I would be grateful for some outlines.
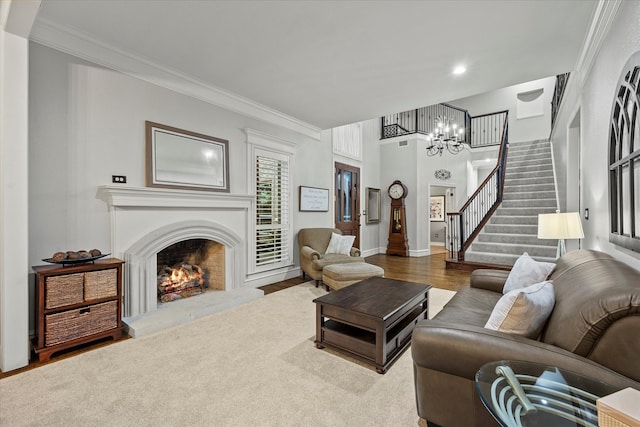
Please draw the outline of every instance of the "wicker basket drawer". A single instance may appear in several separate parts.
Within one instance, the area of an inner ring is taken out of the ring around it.
[[[84,273],[77,273],[46,277],[45,296],[45,308],[49,309],[71,304],[79,303],[83,303],[83,289]]]
[[[50,346],[74,339],[113,329],[118,326],[118,318],[117,301],[109,301],[104,303],[92,305],[74,310],[70,310],[45,316],[45,346]]]
[[[117,294],[117,269],[113,268],[114,269],[100,270],[83,273],[85,276],[84,281],[85,285],[84,292],[84,297],[85,301],[116,296]]]

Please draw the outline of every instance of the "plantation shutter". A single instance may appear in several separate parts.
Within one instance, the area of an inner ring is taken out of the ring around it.
[[[289,231],[289,166],[288,161],[265,155],[256,155],[256,267],[285,263],[289,261],[289,242],[290,238]]]

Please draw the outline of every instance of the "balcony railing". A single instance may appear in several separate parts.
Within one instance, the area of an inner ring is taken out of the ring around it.
[[[474,148],[499,145],[507,123],[508,111],[503,111],[475,116],[471,116],[466,110],[447,104],[438,104],[430,106],[389,115],[381,117],[381,140],[415,133],[428,134],[433,131],[437,118],[445,116],[466,129],[462,142]]]

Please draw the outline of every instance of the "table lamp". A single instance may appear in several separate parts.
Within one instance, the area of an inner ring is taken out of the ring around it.
[[[561,213],[557,212],[555,213],[538,215],[538,239],[558,239],[558,245],[556,259],[565,254],[565,239],[577,239],[584,238],[584,234],[579,213],[575,212]]]

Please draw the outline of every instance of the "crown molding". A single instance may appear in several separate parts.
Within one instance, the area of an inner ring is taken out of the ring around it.
[[[576,72],[578,75],[578,87],[582,88],[584,85],[607,34],[623,0],[599,0],[596,6],[590,27],[585,37],[581,51],[575,67]]]
[[[100,41],[82,33],[66,28],[44,19],[38,19],[32,30],[30,39],[36,42],[46,46],[165,88],[231,111],[291,130],[319,141],[321,129],[317,127],[254,101],[236,94],[208,84],[178,71],[165,67],[145,58],[130,53]]]

